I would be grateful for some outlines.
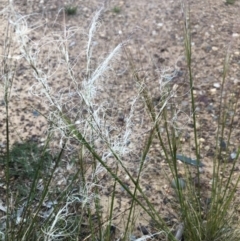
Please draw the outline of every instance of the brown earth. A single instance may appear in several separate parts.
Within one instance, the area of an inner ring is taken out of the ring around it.
[[[135,69],[151,94],[152,101],[157,105],[161,98],[159,79],[164,71],[168,74],[176,74],[169,86],[178,86],[177,92],[168,104],[176,110],[174,119],[169,120],[169,124],[174,126],[181,135],[181,154],[194,158],[194,148],[192,124],[190,120],[191,110],[189,104],[190,96],[184,45],[184,17],[181,1],[144,0],[106,1],[75,1],[71,4],[77,5],[77,14],[73,16],[65,16],[60,10],[64,5],[63,1],[19,1],[15,0],[15,10],[23,15],[29,14],[27,20],[29,28],[38,27],[30,33],[30,41],[40,41],[44,37],[54,32],[59,33],[65,28],[73,33],[68,40],[70,55],[70,61],[74,66],[74,71],[80,82],[83,77],[86,66],[85,53],[86,35],[95,12],[102,7],[101,24],[93,43],[95,46],[93,54],[94,65],[98,65],[120,42],[126,41],[122,53],[117,58],[110,73],[111,77],[101,80],[102,86],[99,92],[98,101],[112,113],[107,117],[120,132],[124,127],[130,110],[130,106],[138,92],[136,80],[133,76],[133,69],[130,65],[130,59]],[[229,52],[231,56],[224,94],[229,101],[227,105],[231,112],[236,102],[237,106],[233,124],[233,131],[226,156],[239,148],[240,138],[239,107],[240,67],[240,1],[236,1],[234,5],[228,5],[223,1],[217,0],[188,1],[190,8],[192,59],[192,67],[194,83],[194,92],[196,99],[199,139],[201,150],[201,160],[204,164],[203,170],[204,180],[202,184],[206,190],[206,198],[209,188],[213,155],[216,149],[217,118],[219,113],[219,108],[224,60]],[[11,143],[18,142],[28,139],[44,142],[48,126],[46,120],[38,112],[47,113],[48,107],[46,101],[29,93],[30,88],[35,82],[30,67],[22,60],[17,63],[15,78],[11,92],[10,111],[11,132],[10,139]],[[168,220],[173,228],[179,223],[178,216],[172,209],[173,204],[176,200],[174,192],[169,183],[169,169],[159,143],[154,139],[153,144],[147,158],[141,178],[141,187],[162,216]],[[123,157],[124,166],[135,176],[139,165],[143,147],[152,125],[143,101],[139,98],[135,108],[130,142],[127,155]],[[53,54],[52,62],[41,59],[38,64],[48,73],[53,73],[50,79],[54,94],[68,91],[70,80],[56,55]],[[130,207],[130,198],[122,188],[118,187],[116,195],[116,204],[113,211],[116,218],[112,221],[120,231],[123,229],[124,211]],[[111,193],[113,181],[108,175],[103,175],[100,184],[104,187],[101,192],[100,198],[103,210],[107,210],[107,206],[111,199]],[[74,172],[74,166],[68,163],[67,167],[59,168],[56,176],[55,185],[61,187],[67,183],[68,175]],[[136,226],[142,225],[150,229],[149,219],[140,209],[133,232],[137,236],[142,236]],[[5,118],[4,101],[0,107],[1,119],[1,146],[6,146],[5,138],[6,134],[4,122]],[[133,186],[124,171],[120,169],[119,174],[125,184],[133,191]],[[13,53],[16,58],[21,53],[16,45]],[[1,25],[1,32],[5,30],[6,25]],[[3,90],[0,97],[3,102]],[[227,130],[224,137],[227,138]],[[55,146],[60,144],[56,141]],[[3,47],[3,36],[1,40]]]

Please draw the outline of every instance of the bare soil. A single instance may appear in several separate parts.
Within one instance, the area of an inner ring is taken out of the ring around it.
[[[181,153],[192,158],[195,156],[192,124],[189,117],[191,113],[188,74],[185,56],[184,41],[184,17],[182,1],[144,0],[107,1],[87,0],[76,0],[72,4],[77,6],[77,14],[72,16],[66,16],[60,10],[64,5],[63,1],[25,1],[15,0],[15,10],[23,15],[29,14],[27,21],[30,27],[37,26],[38,30],[30,33],[32,40],[39,40],[50,32],[58,32],[76,27],[81,29],[80,33],[69,36],[70,61],[74,64],[78,58],[74,70],[80,82],[86,67],[85,54],[86,36],[94,13],[102,7],[101,25],[97,32],[94,40],[95,48],[93,55],[96,66],[121,42],[126,42],[121,55],[118,56],[113,66],[114,70],[110,78],[102,79],[103,87],[99,95],[99,102],[103,102],[112,111],[108,118],[120,129],[124,128],[130,109],[128,104],[133,102],[138,90],[131,63],[141,79],[145,83],[153,101],[157,105],[161,97],[159,80],[164,70],[171,74],[177,74],[171,82],[171,86],[179,86],[176,96],[171,99],[171,105],[176,109],[175,120],[169,120],[169,124],[175,126],[181,134]],[[201,149],[201,162],[205,165],[202,169],[203,181],[202,185],[206,190],[206,199],[210,188],[212,161],[216,148],[216,138],[224,60],[230,54],[229,69],[224,93],[229,101],[225,104],[231,109],[233,103],[237,103],[236,113],[232,124],[233,130],[226,155],[230,154],[239,147],[240,139],[239,105],[240,85],[240,1],[236,1],[234,5],[229,5],[220,0],[207,0],[197,1],[191,0],[187,2],[190,8],[189,14],[191,34],[192,56],[192,73],[194,81],[194,92],[196,101],[199,138]],[[30,87],[35,83],[30,67],[23,60],[17,67],[11,95],[10,107],[11,127],[10,139],[11,143],[18,142],[28,139],[44,143],[48,127],[45,118],[37,113],[47,113],[48,108],[42,99],[29,94]],[[179,217],[173,207],[177,202],[174,191],[170,184],[171,177],[169,169],[158,141],[154,138],[141,179],[141,187],[164,219],[169,220],[169,225],[174,228],[179,222]],[[143,100],[139,99],[134,114],[132,130],[133,134],[128,147],[128,155],[123,158],[124,165],[134,175],[137,171],[145,143],[152,125]],[[130,206],[131,200],[122,187],[118,187],[114,212],[115,219],[113,221],[120,233],[124,226],[126,211]],[[46,64],[45,71],[54,71],[51,85],[55,93],[69,86],[69,79],[63,67],[54,65],[54,60],[48,64],[43,60],[42,65]],[[105,173],[99,183],[104,187],[101,191],[100,200],[107,218],[108,205],[111,199],[111,191],[113,187],[113,179]],[[148,217],[140,210],[132,233],[137,236],[142,235],[139,227],[144,226],[151,232],[155,232]],[[55,181],[55,185],[60,187],[66,185],[68,177],[73,171],[73,166],[69,164],[58,170]],[[3,98],[3,91],[1,91],[0,101],[1,125],[0,142],[2,146],[6,145],[5,114]],[[128,176],[120,168],[119,175],[127,186],[132,190],[134,188]],[[7,28],[3,24],[0,29],[1,35],[1,46],[3,46],[3,32]],[[16,45],[15,57],[21,54]],[[179,163],[179,169],[184,164]],[[181,175],[184,179],[184,170]]]

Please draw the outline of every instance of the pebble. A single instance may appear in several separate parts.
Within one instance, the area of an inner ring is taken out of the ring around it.
[[[223,149],[223,151],[227,149],[227,143],[221,138],[220,137],[220,141],[219,145],[221,149],[222,151]]]
[[[195,110],[195,112],[200,112],[201,111],[200,107],[196,107]]]
[[[133,235],[130,235],[130,241],[134,241],[137,240],[137,237]]]
[[[180,140],[181,143],[184,143],[186,141],[185,138],[181,137]]]
[[[204,138],[200,138],[199,141],[199,142],[204,143],[205,141],[205,139]]]
[[[213,51],[217,51],[219,49],[217,47],[213,46],[212,49]]]
[[[211,35],[207,32],[205,32],[205,36],[207,37]]]
[[[237,153],[236,152],[232,152],[230,155],[231,160],[235,159],[237,157]]]
[[[106,39],[107,37],[106,33],[104,32],[100,32],[99,35],[101,38]]]
[[[41,142],[45,142],[45,138],[41,138],[40,141]]]
[[[199,122],[196,122],[196,129],[199,130],[201,126]]]
[[[234,33],[233,32],[232,37],[239,37],[239,34],[238,33]]]
[[[76,45],[76,43],[77,42],[73,41],[69,44],[69,47],[72,47]]]
[[[40,115],[38,111],[35,110],[32,112],[35,117],[38,117]]]
[[[89,8],[85,7],[81,10],[86,13],[87,11],[88,13],[88,9]]]
[[[2,142],[0,142],[0,148],[5,148],[7,146]]]
[[[124,6],[124,1],[120,1],[119,4],[120,7]]]
[[[163,26],[163,23],[157,23],[157,26],[158,28]]]
[[[149,233],[148,229],[144,226],[142,225],[137,228],[137,229],[142,232],[143,236],[144,235],[150,234]]]
[[[214,107],[212,103],[211,103],[206,107],[208,108],[206,108],[208,112],[213,112],[214,111]]]
[[[203,148],[207,151],[211,150],[210,149],[210,146],[206,146]]]
[[[209,90],[211,94],[215,94],[216,92],[216,88],[212,88]]]
[[[208,54],[211,50],[213,48],[210,46],[206,46],[205,49],[205,50]]]
[[[154,29],[152,32],[152,36],[156,36],[157,34],[157,33]]]
[[[186,185],[184,180],[182,178],[178,178],[178,181],[180,189],[184,189]],[[175,178],[171,183],[172,188],[177,188],[177,182]]]
[[[215,83],[212,85],[216,88],[220,88],[220,84],[219,83]]]
[[[182,101],[181,105],[184,107],[188,106],[189,102],[187,101]]]

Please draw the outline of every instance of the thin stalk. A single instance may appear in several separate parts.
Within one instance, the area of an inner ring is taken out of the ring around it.
[[[219,144],[219,135],[222,139],[224,135],[225,123],[224,118],[225,120],[225,112],[223,112],[223,107],[226,100],[223,95],[224,91],[225,81],[226,83],[226,78],[228,70],[229,62],[229,54],[227,54],[225,60],[224,59],[223,74],[221,86],[220,97],[219,109],[218,128],[216,138],[216,145],[217,147],[214,159],[213,172],[213,180],[211,194],[212,192],[212,202],[217,206],[213,207],[220,211],[220,203],[217,201],[221,199],[221,191],[218,190],[218,188],[224,187],[223,183],[223,178],[219,178],[220,172],[221,164],[219,160],[218,159],[218,155],[221,154],[221,148]]]
[[[32,182],[29,193],[27,200],[27,202],[22,215],[22,220],[25,220],[25,217],[30,217],[31,215],[32,210],[31,210],[27,208],[31,206],[31,202],[33,201],[32,193],[33,194],[35,193],[39,178],[39,173],[42,168],[43,160],[44,157],[42,156],[40,159],[37,170],[36,171],[34,175],[33,181]],[[50,135],[47,139],[47,141],[44,148],[43,149],[43,153],[45,153],[46,149],[47,146],[50,140]],[[18,232],[18,236],[21,236],[19,235],[23,227],[24,223],[25,222],[21,222],[21,224]]]
[[[49,186],[54,174],[56,169],[59,165],[61,158],[63,154],[66,143],[64,143],[59,154],[55,164],[52,171],[51,175],[47,181],[47,182],[44,188],[43,193],[40,200],[37,208],[35,212],[32,220],[30,225],[26,230],[23,236],[22,240],[28,240],[25,238],[28,238],[32,231],[33,227],[33,226],[36,222],[36,220],[41,209],[42,204],[48,192]],[[21,230],[20,228],[19,233]]]
[[[9,240],[8,234],[9,236],[10,222],[11,222],[10,217],[10,198],[9,200],[10,194],[10,171],[9,173],[11,155],[10,152],[10,137],[9,124],[10,120],[9,113],[9,105],[11,90],[14,78],[14,73],[13,71],[13,76],[10,76],[10,71],[12,70],[9,63],[10,50],[11,46],[11,42],[10,42],[12,38],[10,28],[8,23],[7,27],[6,34],[4,41],[4,42],[3,51],[4,49],[2,65],[3,67],[2,74],[4,82],[4,97],[6,116],[6,121],[5,119],[6,127],[6,161],[5,170],[6,188],[7,192],[6,197],[6,204],[7,208],[6,213],[6,231],[7,229],[6,236],[6,240]]]
[[[94,187],[94,191],[95,193],[97,198],[94,199],[94,201],[96,212],[98,225],[99,229],[98,228],[99,234],[99,238],[102,239],[102,233],[101,222],[102,224],[101,215],[102,217],[101,212],[101,208],[98,196],[99,196],[99,191],[98,186],[96,186]],[[96,170],[97,166],[97,162],[94,157],[94,159],[93,164],[94,162],[94,168],[93,166],[94,171]],[[95,175],[94,179],[95,183],[97,182],[96,177]]]
[[[105,239],[110,241],[111,235],[112,220],[113,214],[114,205],[115,195],[116,185],[117,183],[115,179],[114,182],[113,189],[111,197],[111,203],[109,216],[109,220],[106,231],[106,235],[102,238],[106,238]],[[118,176],[118,167],[117,165],[116,176]]]
[[[133,211],[136,198],[137,193],[140,180],[140,178],[142,171],[146,158],[147,155],[151,146],[152,141],[154,136],[155,130],[156,129],[152,129],[150,133],[149,138],[147,140],[147,144],[146,142],[145,146],[140,163],[140,165],[137,178],[136,180],[136,184],[133,193],[133,197],[134,197],[131,202],[130,210],[127,221],[126,229],[123,240],[125,240],[126,236],[127,232],[128,234],[128,229],[131,218],[132,213]]]
[[[189,24],[188,16],[185,16],[184,32],[185,42],[185,48],[187,64],[188,71],[189,77],[190,90],[191,102],[192,115],[194,132],[194,133],[195,153],[197,161],[200,162],[200,157],[198,141],[197,128],[197,122],[195,108],[196,110],[195,103],[195,99],[193,91],[194,90],[194,86],[192,70],[192,59],[191,42],[190,23]],[[198,183],[200,180],[200,174],[198,169]],[[200,192],[199,195],[200,197]]]

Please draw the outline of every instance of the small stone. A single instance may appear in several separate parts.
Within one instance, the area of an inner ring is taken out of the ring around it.
[[[134,241],[137,240],[136,236],[132,235],[130,235],[130,241]]]
[[[220,84],[219,83],[215,83],[212,85],[216,88],[220,88]]]
[[[200,107],[196,107],[195,110],[195,112],[200,112],[201,111]]]
[[[207,106],[206,110],[207,108],[208,112],[213,112],[214,111],[214,107],[212,103],[211,103]]]
[[[211,150],[210,149],[210,146],[206,146],[203,148],[207,151]]]
[[[182,101],[181,105],[184,107],[188,106],[189,102],[187,101]]]
[[[233,32],[232,37],[239,37],[239,34],[238,33],[234,33]]]
[[[149,232],[147,228],[148,227],[146,227],[142,225],[137,228],[137,229],[142,232],[143,235],[145,235],[149,234]]]
[[[106,33],[104,32],[100,32],[99,35],[101,38],[106,39],[107,37]]]
[[[234,111],[230,111],[228,112],[230,117],[233,117],[235,113]]]
[[[209,90],[211,94],[215,94],[216,92],[216,88],[213,88]]]
[[[219,49],[217,47],[213,46],[212,49],[213,51],[217,51]]]
[[[201,126],[199,122],[196,122],[196,129],[199,130]]]
[[[130,178],[127,174],[125,177],[125,180],[129,180]]]
[[[208,54],[211,50],[212,49],[211,46],[206,46],[204,49]]]
[[[240,83],[240,80],[236,79],[235,80],[234,78],[233,83],[236,84]]]
[[[77,42],[73,41],[69,44],[69,47],[72,47],[76,45],[76,43]]]
[[[230,155],[231,160],[235,159],[237,157],[237,153],[236,152],[232,152]]]
[[[124,6],[124,1],[120,1],[119,4],[120,7]]]
[[[163,23],[157,23],[158,28],[159,27],[162,27],[163,25]]]
[[[38,111],[34,110],[33,113],[34,116],[37,117],[40,115]]]
[[[178,182],[179,186],[180,189],[184,189],[186,185],[185,182],[182,178],[178,178]],[[177,181],[175,178],[171,183],[172,188],[176,188],[175,189],[179,187],[177,187],[178,185],[177,186]]]
[[[222,151],[225,151],[227,148],[227,143],[221,138],[220,137],[220,141],[219,145]]]
[[[235,55],[239,55],[240,53],[239,51],[235,51],[234,54]]]
[[[186,141],[185,138],[181,137],[180,140],[181,143],[184,143]]]
[[[56,5],[52,5],[49,7],[49,11],[50,9],[52,11],[57,9],[57,6]]]
[[[158,35],[157,34],[157,33],[154,29],[152,32],[153,37],[154,36]]]
[[[0,142],[0,148],[5,148],[7,146],[2,142]]]
[[[199,141],[200,143],[204,143],[205,141],[205,139],[204,138],[200,138]]]

